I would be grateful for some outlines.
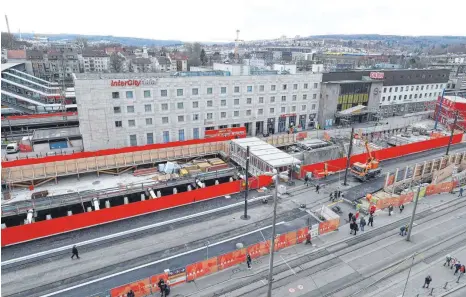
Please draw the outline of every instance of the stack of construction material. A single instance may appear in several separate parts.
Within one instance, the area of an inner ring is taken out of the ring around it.
[[[206,170],[209,171],[215,171],[224,169],[228,168],[228,164],[227,164],[222,160],[218,158],[213,158],[208,160],[208,162],[212,165]]]
[[[143,168],[145,169],[140,169],[136,170],[133,172],[133,176],[144,176],[154,174],[158,172],[158,169],[156,168]]]
[[[211,166],[209,163],[205,162],[206,163],[198,163],[197,165],[202,172],[207,172],[208,170]]]

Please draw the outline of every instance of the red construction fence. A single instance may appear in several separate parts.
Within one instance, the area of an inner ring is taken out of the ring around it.
[[[377,159],[381,161],[400,157],[411,154],[429,150],[441,147],[448,145],[450,136],[443,137],[399,146],[374,151],[373,154]],[[315,173],[324,171],[324,163],[328,164],[329,171],[337,171],[344,170],[346,166],[347,157],[341,158],[313,164],[302,166],[300,174],[302,179],[308,172]],[[367,152],[362,154],[354,155],[350,157],[350,164],[357,162],[365,163],[368,157]],[[457,134],[453,136],[452,144],[456,144],[461,142],[464,134]]]
[[[238,180],[195,190],[161,197],[160,198],[137,202],[103,209],[96,211],[77,214],[70,216],[63,217],[2,229],[1,234],[1,246],[10,245],[72,231],[128,218],[148,213],[181,206],[239,192],[244,189],[242,180]],[[260,177],[250,179],[250,188],[253,189],[270,185],[272,181],[271,176],[258,176]]]
[[[384,209],[391,205],[395,207],[411,202],[414,200],[417,190],[417,189],[410,192],[399,196],[382,198],[383,199],[378,199],[375,203],[377,209]],[[457,181],[452,181],[450,182],[446,182],[438,184],[431,184],[425,187],[421,187],[419,194],[419,200],[426,196],[435,195],[433,194],[450,193],[453,188],[457,186]]]
[[[37,158],[32,158],[9,161],[5,161],[1,164],[3,168],[28,165],[48,163],[49,162],[73,160],[83,158],[103,156],[125,153],[166,148],[190,145],[202,144],[230,140],[239,136],[237,135],[229,135],[227,136],[223,136],[200,139],[196,139],[164,143],[154,144],[132,147],[127,147],[115,149],[110,149],[95,151],[75,153],[67,155],[60,155]],[[238,137],[244,137],[243,135]]]

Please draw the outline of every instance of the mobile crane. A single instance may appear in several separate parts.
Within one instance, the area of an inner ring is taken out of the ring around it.
[[[366,163],[357,162],[352,165],[351,170],[352,175],[358,179],[363,182],[369,179],[377,177],[381,174],[382,169],[379,166],[379,161],[375,157],[370,149],[368,141],[365,142],[365,147],[368,154],[368,158]]]

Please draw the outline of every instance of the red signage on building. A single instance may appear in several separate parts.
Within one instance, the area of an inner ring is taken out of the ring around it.
[[[289,114],[284,114],[280,115],[281,118],[285,117],[289,117],[296,116],[296,113],[293,113]]]
[[[246,127],[236,127],[232,128],[228,128],[216,130],[209,130],[205,131],[205,138],[220,137],[220,136],[224,137],[233,136],[237,136],[241,138],[246,136]]]
[[[129,86],[130,87],[138,87],[141,85],[154,85],[157,83],[156,79],[128,79],[126,80],[111,80],[111,85],[112,87],[116,86],[123,87]]]
[[[372,79],[384,79],[384,73],[382,72],[370,72],[369,77]]]

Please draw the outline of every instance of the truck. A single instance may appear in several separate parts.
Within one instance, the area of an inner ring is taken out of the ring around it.
[[[368,158],[365,163],[355,162],[351,167],[351,172],[354,177],[363,182],[369,179],[374,178],[380,176],[382,170],[379,165],[379,161],[375,157],[372,152],[369,146],[368,141],[366,141],[365,146],[368,156]]]

